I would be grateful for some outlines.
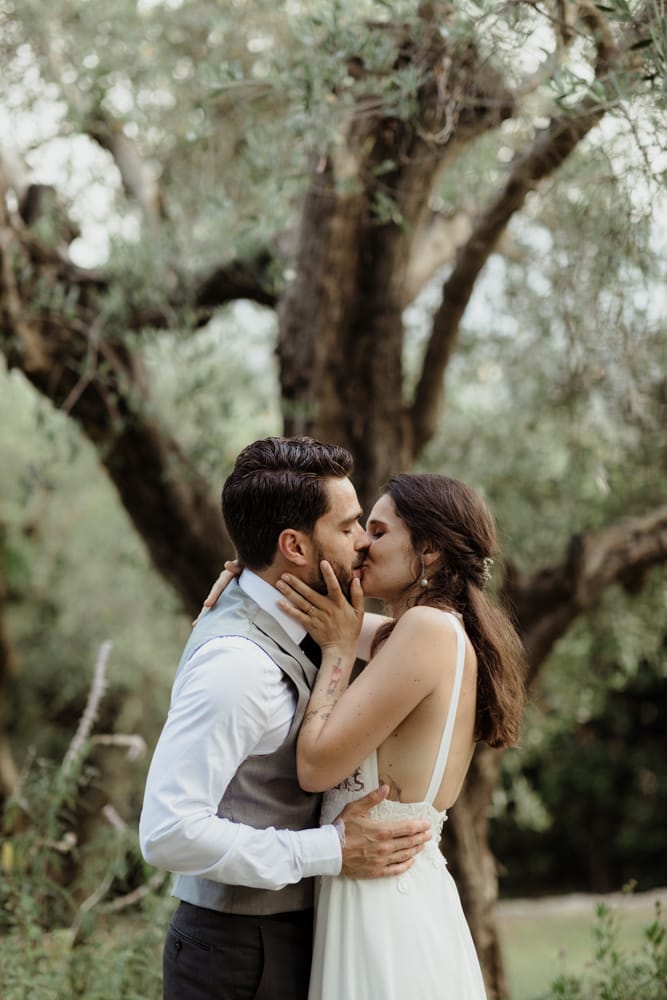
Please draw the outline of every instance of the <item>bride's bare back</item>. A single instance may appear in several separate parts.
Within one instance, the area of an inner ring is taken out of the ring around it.
[[[414,662],[414,672],[425,671],[432,675],[434,667],[438,676],[432,692],[425,696],[377,750],[379,779],[391,787],[390,799],[406,802],[418,802],[424,799],[433,769],[451,699],[455,676],[456,650],[453,625],[446,615],[434,609],[424,609],[441,617],[440,625],[443,630],[443,643],[431,649],[428,663]],[[466,636],[465,643],[466,647],[462,685],[446,770],[434,803],[438,810],[450,808],[458,796],[470,763],[474,746],[473,736],[475,721],[477,662],[472,646]],[[391,636],[387,643],[387,656],[391,654]]]

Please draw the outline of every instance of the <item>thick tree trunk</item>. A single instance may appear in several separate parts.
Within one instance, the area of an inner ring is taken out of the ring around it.
[[[484,745],[478,745],[464,787],[455,805],[450,812],[443,831],[442,849],[454,876],[483,970],[488,1000],[503,1000],[507,995],[507,985],[495,914],[498,889],[496,861],[489,847],[488,830],[488,811],[499,774],[502,755]]]
[[[362,504],[367,510],[376,489],[397,467],[411,464],[402,408],[402,280],[406,259],[405,237],[394,227],[381,227],[384,244],[380,253],[368,219],[369,205],[364,197],[335,194],[334,166],[330,163],[315,177],[304,206],[298,278],[286,294],[281,306],[280,360],[286,433],[311,433],[324,440],[345,444],[355,456],[355,481]]]
[[[197,612],[224,559],[232,555],[232,548],[224,534],[221,514],[208,486],[187,459],[181,448],[155,417],[141,363],[117,321],[104,322],[106,285],[102,279],[77,269],[62,256],[37,242],[18,217],[11,215],[4,202],[0,214],[0,339],[9,367],[18,367],[37,390],[74,418],[95,447],[158,571],[176,588],[189,612]]]
[[[286,289],[280,307],[279,361],[286,433],[310,433],[348,446],[356,459],[355,483],[366,510],[389,475],[412,465],[415,453],[406,403],[403,373],[403,311],[414,290],[407,285],[412,244],[430,213],[429,200],[437,174],[474,138],[497,125],[512,112],[512,97],[488,62],[481,59],[472,43],[462,51],[454,49],[436,24],[425,22],[414,38],[396,29],[395,69],[412,65],[423,80],[415,96],[417,108],[415,119],[400,119],[383,110],[390,97],[373,98],[362,72],[355,88],[357,107],[341,129],[341,142],[332,153],[317,158],[303,208],[296,257],[296,278]]]

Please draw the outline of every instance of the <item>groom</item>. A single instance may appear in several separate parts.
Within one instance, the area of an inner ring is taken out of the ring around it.
[[[140,825],[141,849],[147,861],[177,874],[173,893],[180,901],[168,932],[164,952],[164,1000],[306,1000],[312,945],[313,876],[340,874],[361,878],[401,874],[430,836],[425,820],[381,824],[368,819],[368,810],[386,795],[386,787],[346,806],[334,824],[318,828],[320,796],[302,792],[296,778],[295,743],[316,674],[317,646],[278,606],[280,595],[273,585],[286,570],[312,585],[321,584],[320,561],[329,560],[343,588],[348,588],[369,541],[359,522],[361,510],[349,476],[353,462],[347,450],[305,438],[270,438],[253,443],[241,452],[222,492],[223,516],[244,572],[229,585],[215,607],[199,620],[187,642],[175,679],[169,713],[149,770]]]

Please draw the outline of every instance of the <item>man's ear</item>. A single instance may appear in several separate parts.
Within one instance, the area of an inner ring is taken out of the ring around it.
[[[302,566],[308,564],[309,541],[308,537],[304,532],[293,529],[285,529],[279,535],[277,548],[281,556],[287,561],[298,566]]]

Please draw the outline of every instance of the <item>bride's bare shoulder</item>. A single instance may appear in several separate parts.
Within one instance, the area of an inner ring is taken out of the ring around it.
[[[404,612],[398,622],[403,623],[410,627],[426,627],[440,628],[449,631],[454,630],[454,625],[451,617],[460,618],[455,612],[447,611],[443,609],[427,605],[415,605]]]
[[[416,637],[428,642],[439,641],[444,643],[455,642],[456,638],[456,631],[451,612],[447,613],[440,609],[425,605],[418,605],[406,610],[401,616],[397,623],[395,632],[410,640]]]

